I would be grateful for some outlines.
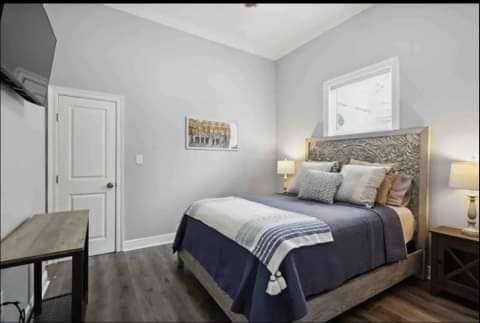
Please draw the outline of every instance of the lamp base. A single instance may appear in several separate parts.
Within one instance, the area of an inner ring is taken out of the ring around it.
[[[475,195],[471,194],[467,197],[469,197],[469,202],[470,200],[467,216],[467,227],[463,229],[462,228],[462,233],[465,235],[473,237],[478,237],[479,235],[479,231],[476,227],[476,218],[477,216],[476,211],[476,207],[475,203],[477,198]]]
[[[283,193],[286,193],[288,190],[288,179],[287,174],[284,174],[283,179]]]
[[[463,234],[467,236],[475,237],[479,237],[479,230],[475,228],[467,227],[462,229],[462,234]]]

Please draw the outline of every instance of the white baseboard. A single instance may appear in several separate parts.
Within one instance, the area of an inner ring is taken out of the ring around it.
[[[43,299],[47,291],[50,284],[50,280],[48,280],[48,274],[46,270],[44,270],[42,274],[42,299]],[[25,309],[25,316],[26,320],[28,318],[33,307],[34,301],[34,295],[32,295],[30,299],[29,303]]]
[[[175,233],[164,234],[160,235],[147,237],[143,238],[128,240],[123,241],[123,251],[127,251],[156,246],[162,245],[169,244],[173,242],[175,237]]]
[[[46,264],[46,266],[49,266],[50,265],[59,263],[72,260],[72,257],[67,257],[63,258],[59,258],[47,261]]]

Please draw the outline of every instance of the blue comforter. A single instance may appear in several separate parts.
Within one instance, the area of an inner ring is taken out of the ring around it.
[[[272,196],[248,197],[248,199],[263,204],[320,218],[330,226],[335,242],[294,249],[285,259],[280,269],[288,284],[287,289],[274,297],[264,293],[270,272],[250,252],[206,225],[188,216],[184,216],[178,230],[173,246],[173,250],[187,250],[207,271],[217,283],[233,300],[231,311],[243,314],[252,322],[287,322],[300,319],[307,314],[306,299],[337,287],[349,279],[382,265],[406,258],[406,249],[400,221],[397,214],[391,208],[380,206],[369,209],[345,203],[326,204],[310,201],[301,200],[294,196],[286,194],[276,194]]]

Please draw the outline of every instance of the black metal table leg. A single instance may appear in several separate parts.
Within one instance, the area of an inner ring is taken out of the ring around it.
[[[72,318],[72,322],[83,322],[83,310],[84,288],[84,283],[83,279],[84,273],[83,251],[79,252],[72,256]]]
[[[36,261],[38,262],[34,262],[34,314],[35,316],[39,316],[41,314],[42,310],[42,262],[40,261]]]
[[[89,274],[89,231],[87,227],[86,237],[85,239],[84,258],[84,296],[85,302],[87,305],[88,301],[88,294]]]

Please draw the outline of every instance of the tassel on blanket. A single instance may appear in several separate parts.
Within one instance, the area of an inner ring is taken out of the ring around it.
[[[286,282],[282,275],[280,271],[276,271],[275,275],[271,275],[267,286],[266,293],[273,296],[274,295],[278,295],[282,290],[286,288]]]
[[[282,275],[280,271],[277,271],[276,274],[276,278],[278,282],[281,289],[282,290],[286,289],[287,285],[285,280]]]

